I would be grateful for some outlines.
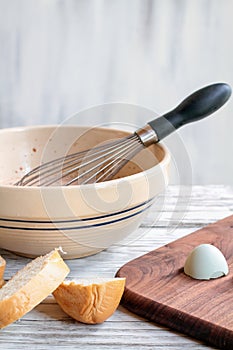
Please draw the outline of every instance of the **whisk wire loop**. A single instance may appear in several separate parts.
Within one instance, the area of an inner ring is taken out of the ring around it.
[[[78,152],[46,162],[35,168],[24,176],[15,184],[21,186],[50,186],[58,183],[67,186],[74,184],[83,184],[104,181],[115,175],[117,169],[120,169],[137,151],[139,147],[144,147],[136,133],[121,139],[113,140],[91,149]],[[63,179],[65,183],[61,183]]]

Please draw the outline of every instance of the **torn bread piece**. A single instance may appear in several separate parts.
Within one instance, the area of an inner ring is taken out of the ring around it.
[[[22,269],[15,274],[0,290],[0,328],[4,328],[11,323],[17,320],[36,306],[58,287],[69,273],[69,269],[61,257],[57,250],[54,250],[47,254],[47,255],[36,258],[29,263]]]
[[[5,282],[4,279],[4,275],[6,263],[6,262],[0,255],[0,288],[2,287]]]
[[[80,322],[91,324],[102,323],[114,313],[120,302],[125,286],[125,278],[95,278],[93,279],[77,279],[69,281],[67,280],[62,283],[53,293],[54,296],[57,302],[63,310],[70,316]]]

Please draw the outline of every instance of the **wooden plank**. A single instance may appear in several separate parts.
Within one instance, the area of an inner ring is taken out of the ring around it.
[[[18,321],[2,330],[0,334],[0,350],[33,349],[37,350],[62,349],[80,349],[84,350],[103,349],[120,350],[124,348],[131,350],[141,350],[148,349],[169,350],[192,349],[196,350],[213,348],[203,343],[169,330],[165,327],[148,321],[130,312],[121,305],[112,317],[103,324],[94,326],[86,325],[76,322],[67,316],[63,312],[50,296],[37,307]],[[80,259],[68,260],[67,262],[71,269],[70,277],[84,277],[99,276],[112,277],[121,266],[131,260],[195,231],[198,228],[231,214],[233,206],[232,188],[224,186],[193,186],[190,203],[181,222],[175,218],[170,221],[170,216],[182,207],[182,203],[188,200],[184,193],[180,206],[175,205],[180,191],[179,187],[169,186],[166,192],[166,205],[163,209],[163,215],[156,224],[152,224],[156,209],[152,209],[148,218],[136,233],[135,238],[128,243],[116,245],[96,255]],[[0,249],[0,253],[7,261],[5,278],[9,279],[14,273],[25,265],[30,259],[24,258]]]

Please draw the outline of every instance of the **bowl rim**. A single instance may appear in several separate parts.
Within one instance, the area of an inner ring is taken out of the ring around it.
[[[148,176],[155,171],[155,168],[159,169],[168,166],[171,160],[171,156],[170,152],[168,148],[164,143],[160,141],[157,145],[164,151],[164,155],[161,161],[157,164],[148,169],[135,174],[130,175],[122,177],[123,178],[109,180],[104,182],[100,182],[82,185],[83,184],[68,186],[61,185],[49,186],[17,186],[13,184],[8,184],[0,185],[0,189],[8,189],[14,191],[20,190],[28,192],[29,191],[39,191],[43,190],[54,191],[58,189],[58,188],[67,191],[76,189],[80,188],[84,188],[88,189],[94,186],[97,189],[114,186],[117,186],[117,184],[125,180],[136,181],[143,176]],[[131,134],[129,131],[120,129],[104,127],[98,127],[85,125],[81,125],[71,124],[67,125],[51,124],[45,125],[19,126],[0,129],[0,133],[11,132],[23,132],[28,130],[47,129],[53,129],[58,127],[63,128],[72,128],[76,127],[80,129],[89,129],[93,128],[107,130],[115,131],[119,131],[126,134],[126,136]]]

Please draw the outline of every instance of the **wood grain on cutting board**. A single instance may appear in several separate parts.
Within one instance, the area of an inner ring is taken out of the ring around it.
[[[131,311],[148,319],[169,327],[223,349],[233,349],[233,216],[230,216],[195,232],[136,259],[124,265],[117,273],[117,277],[126,277],[126,285],[125,292],[122,299],[122,304]],[[183,269],[186,258],[193,248],[202,243],[206,243],[213,244],[222,251],[229,265],[229,274],[224,277],[207,281],[194,280],[184,274]]]

